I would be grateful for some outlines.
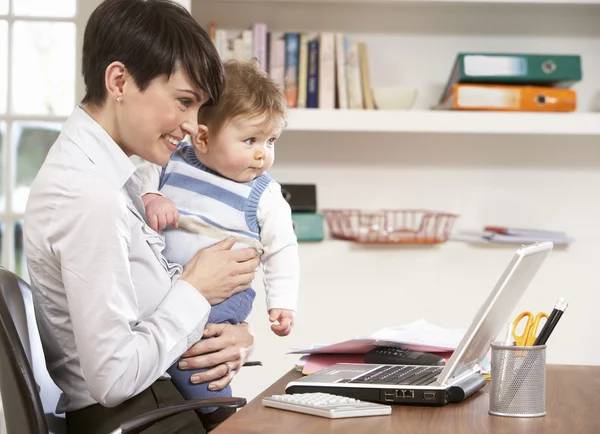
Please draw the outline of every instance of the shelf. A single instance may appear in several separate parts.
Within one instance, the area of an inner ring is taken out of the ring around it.
[[[504,134],[539,135],[600,135],[600,113],[567,113],[495,112],[424,111],[411,110],[405,111],[371,110],[333,110],[311,109],[290,109],[288,117],[288,124],[286,131],[360,132],[405,133]]]
[[[312,3],[347,4],[370,4],[377,3],[381,4],[424,3],[471,4],[506,4],[547,5],[566,5],[570,6],[575,5],[600,5],[600,0],[218,0],[222,3],[285,3],[308,4]]]

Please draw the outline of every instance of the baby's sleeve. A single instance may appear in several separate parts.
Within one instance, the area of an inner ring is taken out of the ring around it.
[[[260,238],[264,248],[262,259],[264,270],[264,282],[267,295],[267,309],[279,308],[296,311],[297,307],[299,284],[299,262],[298,245],[291,216],[291,208],[282,195],[280,185],[272,181],[261,197],[258,205],[257,216],[260,229]]]
[[[142,196],[149,193],[160,194],[159,190],[162,167],[152,163],[146,162],[137,167],[137,171],[141,180],[141,194]]]

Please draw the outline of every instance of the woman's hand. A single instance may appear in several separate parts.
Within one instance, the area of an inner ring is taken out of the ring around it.
[[[236,250],[230,250],[236,241],[232,238],[218,243],[208,248],[198,251],[184,267],[181,279],[193,285],[206,299],[211,306],[217,304],[237,293],[248,288],[254,278],[254,271],[259,264],[259,258],[255,249],[251,248]]]
[[[207,324],[203,336],[203,340],[195,344],[183,355],[179,365],[181,369],[213,368],[203,372],[192,375],[191,382],[196,383],[212,382],[208,386],[210,390],[220,390],[228,385],[252,352],[254,343],[254,334],[247,323],[242,323],[238,325],[224,324]]]

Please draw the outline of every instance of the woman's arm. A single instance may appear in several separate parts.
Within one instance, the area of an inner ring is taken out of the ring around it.
[[[98,194],[77,197],[68,210],[58,211],[54,218],[52,247],[60,261],[62,277],[68,303],[68,308],[83,376],[94,399],[105,406],[115,406],[148,387],[193,343],[200,338],[209,313],[210,306],[206,299],[191,285],[181,279],[175,283],[154,312],[141,319],[129,258],[131,238],[129,222],[130,215],[125,203],[125,197],[118,191],[97,189]]]
[[[196,374],[191,377],[191,383],[202,383],[211,381],[209,387],[213,390],[221,390],[229,384],[251,354],[254,346],[254,334],[249,324],[245,322],[237,325],[223,324],[207,324],[203,335],[204,339],[194,345],[182,355],[186,364],[182,369],[212,368]]]

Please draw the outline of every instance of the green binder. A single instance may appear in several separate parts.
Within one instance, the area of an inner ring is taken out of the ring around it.
[[[503,53],[458,53],[453,66],[452,71],[439,102],[446,99],[447,93],[451,92],[453,86],[458,83],[510,84],[560,87],[567,88],[582,79],[581,55],[535,54]]]

